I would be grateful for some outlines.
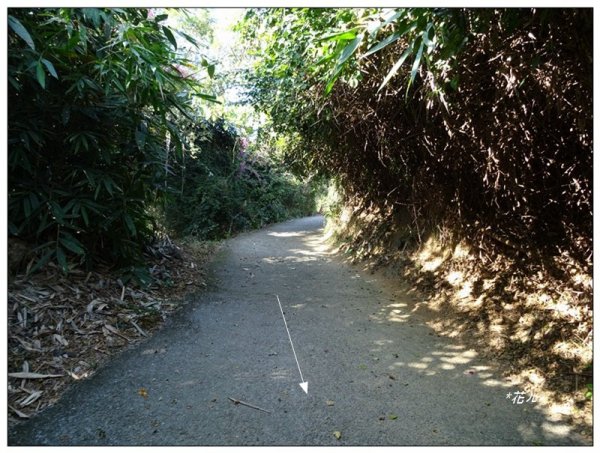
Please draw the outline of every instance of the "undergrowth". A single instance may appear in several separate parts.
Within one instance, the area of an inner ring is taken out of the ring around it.
[[[314,213],[316,209],[315,196],[317,186],[289,173],[278,163],[269,150],[256,143],[249,144],[245,138],[239,136],[236,130],[222,121],[211,123],[206,121],[193,126],[190,154],[173,165],[175,170],[170,179],[170,185],[177,188],[171,195],[171,201],[167,203],[164,211],[167,226],[178,236],[191,236],[212,240],[222,239],[242,231],[259,228],[269,224]]]

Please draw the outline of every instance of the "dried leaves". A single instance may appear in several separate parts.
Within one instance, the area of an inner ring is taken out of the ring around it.
[[[21,417],[25,406],[34,412],[53,402],[68,382],[84,375],[89,376],[97,364],[113,351],[122,347],[141,334],[131,323],[144,318],[149,314],[165,308],[161,300],[141,296],[133,289],[122,287],[98,274],[95,279],[89,278],[84,283],[82,274],[69,279],[53,275],[50,283],[46,283],[37,278],[35,282],[22,280],[14,283],[9,291],[9,370],[20,369],[25,361],[32,366],[34,371],[9,372],[9,402],[13,403],[14,413]],[[146,306],[135,302],[146,299]],[[130,296],[121,300],[121,294]]]
[[[179,250],[179,258],[173,259],[160,252],[152,268],[156,272],[167,272],[174,282],[172,286],[141,289],[124,285],[106,271],[85,273],[76,270],[67,278],[51,267],[30,279],[16,278],[10,284],[8,294],[8,402],[11,415],[26,418],[56,401],[70,382],[91,376],[99,365],[111,355],[131,343],[145,337],[162,323],[166,316],[182,304],[172,301],[197,288],[205,286],[202,269],[197,264],[206,262],[212,250],[206,249],[204,254]]]
[[[8,373],[8,376],[11,377],[19,379],[38,379],[53,378],[65,376],[61,374],[43,374],[27,372],[16,372],[14,373]]]

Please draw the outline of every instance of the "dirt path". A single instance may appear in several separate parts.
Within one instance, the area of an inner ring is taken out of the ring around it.
[[[9,433],[9,445],[509,445],[566,445],[584,443],[569,427],[544,415],[535,403],[513,404],[506,394],[521,390],[502,380],[499,373],[463,345],[435,335],[412,310],[415,301],[398,291],[393,291],[373,277],[343,263],[322,244],[322,217],[311,217],[280,224],[258,232],[243,235],[231,240],[214,265],[215,286],[181,311],[154,337],[119,356],[90,379],[74,385],[58,404]],[[275,294],[279,295],[304,378],[310,383],[308,396],[299,388],[300,377]],[[232,402],[229,398],[249,403],[270,413]]]

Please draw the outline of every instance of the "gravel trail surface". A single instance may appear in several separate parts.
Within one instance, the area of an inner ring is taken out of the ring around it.
[[[452,340],[436,336],[413,311],[416,300],[399,289],[395,289],[337,257],[323,242],[323,217],[315,216],[283,223],[231,239],[212,265],[213,287],[186,306],[152,337],[119,355],[88,380],[74,384],[59,403],[9,432],[8,445],[465,445],[577,445],[586,443],[571,428],[548,416],[533,401],[515,405],[506,395],[518,391],[474,351]],[[296,362],[276,297],[280,299],[297,357]],[[301,389],[299,367],[308,385],[308,395]]]

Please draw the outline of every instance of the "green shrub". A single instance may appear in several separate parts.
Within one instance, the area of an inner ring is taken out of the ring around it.
[[[179,161],[170,181],[174,188],[179,180],[180,189],[171,195],[172,201],[166,205],[165,213],[168,225],[179,235],[192,235],[207,239],[221,239],[237,232],[260,227],[272,223],[312,213],[315,209],[313,190],[299,179],[287,173],[267,154],[261,153],[253,147],[244,148],[246,143],[233,128],[220,121],[213,123],[205,122],[193,126],[192,152],[185,159]]]
[[[181,154],[182,148],[178,130],[171,121],[175,112],[188,112],[188,93],[198,89],[192,78],[182,78],[181,69],[189,64],[177,53],[174,32],[164,25],[165,15],[153,17],[147,9],[109,9],[83,8],[79,9],[9,9],[8,62],[8,96],[9,234],[36,245],[39,258],[36,269],[53,259],[65,271],[74,265],[102,260],[120,265],[129,265],[140,261],[141,253],[154,228],[149,206],[161,198],[164,191],[165,167],[169,152]],[[171,150],[165,145],[169,137]]]
[[[417,230],[451,226],[452,234],[478,248],[497,249],[539,261],[544,256],[568,255],[591,270],[592,252],[593,18],[592,9],[448,9],[444,8],[354,9],[275,8],[250,11],[239,27],[246,41],[256,48],[256,64],[245,73],[250,101],[272,121],[275,133],[292,138],[283,158],[304,173],[319,172],[336,176],[346,198],[364,207],[390,213],[399,223],[410,217]]]

